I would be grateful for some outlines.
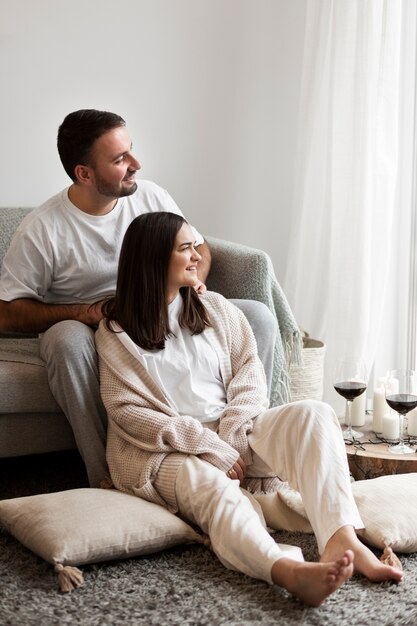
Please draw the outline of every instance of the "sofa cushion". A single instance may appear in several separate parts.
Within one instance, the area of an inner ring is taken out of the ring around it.
[[[4,339],[0,340],[0,381],[1,413],[59,412],[60,409],[52,395],[48,384],[45,363],[41,358],[39,352],[39,340],[34,338],[24,339]]]

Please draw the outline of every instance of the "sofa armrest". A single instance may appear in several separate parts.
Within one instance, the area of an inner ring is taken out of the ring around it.
[[[0,269],[2,264],[4,256],[9,246],[11,240],[16,230],[23,219],[32,209],[30,208],[12,208],[0,207]],[[39,335],[35,333],[20,333],[12,331],[2,331],[0,334],[0,339],[5,338],[35,338]]]
[[[22,220],[32,209],[30,208],[12,208],[0,207],[0,268],[3,262],[3,258],[9,246],[11,240],[15,232]]]

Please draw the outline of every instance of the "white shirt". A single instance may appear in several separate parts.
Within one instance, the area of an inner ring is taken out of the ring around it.
[[[80,210],[69,200],[67,188],[30,213],[22,222],[15,233],[9,249],[4,258],[0,281],[0,300],[10,301],[19,298],[31,298],[47,303],[92,303],[115,293],[118,260],[123,237],[130,222],[140,214],[157,211],[167,211],[181,215],[181,211],[168,193],[156,184],[141,180],[135,193],[119,199],[112,211],[103,216],[92,216]],[[201,235],[195,231],[197,245],[203,242]]]
[[[117,333],[118,338],[134,357],[140,361],[157,385],[161,388],[171,405],[177,410],[179,414],[191,416],[204,423],[217,420],[226,405],[226,393],[221,375],[218,356],[204,332],[197,335],[191,335],[190,331],[179,326],[178,317],[182,307],[182,297],[180,295],[168,306],[169,326],[175,336],[171,336],[166,340],[164,349],[155,351],[147,351],[136,345],[125,332]]]

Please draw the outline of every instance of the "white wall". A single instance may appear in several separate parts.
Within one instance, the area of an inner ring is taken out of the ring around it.
[[[116,111],[126,119],[136,152],[143,166],[141,175],[166,187],[191,221],[205,234],[225,238],[268,250],[280,279],[286,254],[288,215],[291,210],[296,121],[306,0],[64,0],[0,0],[0,73],[1,83],[0,206],[31,206],[39,204],[69,183],[56,152],[56,130],[67,112],[80,108],[97,108]]]

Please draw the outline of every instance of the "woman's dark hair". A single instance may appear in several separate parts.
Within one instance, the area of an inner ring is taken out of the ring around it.
[[[115,296],[107,301],[103,308],[107,327],[112,331],[111,320],[116,321],[135,343],[146,350],[162,349],[165,345],[165,341],[171,334],[168,320],[167,283],[168,267],[178,231],[186,221],[183,217],[169,212],[153,212],[136,217],[129,226],[124,237],[119,260],[117,284]],[[193,287],[183,287],[179,290],[183,300],[183,309],[179,319],[180,326],[189,329],[192,334],[200,334],[210,323],[206,309]]]
[[[80,164],[87,165],[91,159],[91,152],[94,142],[105,133],[113,129],[121,126],[125,126],[125,121],[118,115],[114,113],[92,109],[83,109],[71,113],[67,115],[59,128],[58,133],[57,142],[58,150],[62,164],[69,177],[75,182],[75,167]]]

